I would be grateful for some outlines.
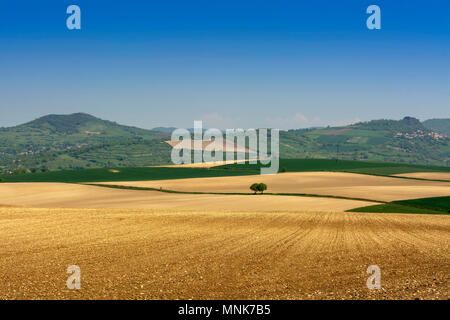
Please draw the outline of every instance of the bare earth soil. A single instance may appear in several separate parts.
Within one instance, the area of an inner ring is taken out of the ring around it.
[[[450,220],[448,216],[432,215],[383,214],[324,212],[218,212],[188,212],[141,209],[76,209],[0,208],[0,299],[279,299],[446,299],[450,298]],[[366,286],[366,270],[369,265],[378,265],[381,269],[381,290],[369,290]],[[66,270],[69,265],[78,265],[81,269],[81,290],[66,289]]]
[[[171,180],[147,181],[106,182],[103,184],[158,188],[181,191],[222,192],[250,192],[249,187],[252,183],[263,182],[267,184],[268,188],[267,192],[280,193],[302,193],[350,197],[386,201],[403,200],[408,199],[429,197],[446,196],[450,195],[450,182],[426,181],[375,176],[351,173],[333,172],[297,172],[295,173],[285,173],[273,175],[243,176],[183,179]]]
[[[416,299],[450,299],[450,216],[444,215],[345,213],[344,210],[374,204],[364,201],[293,196],[180,194],[107,188],[87,185],[56,183],[1,183],[0,191],[0,299]],[[270,192],[325,194],[383,200],[394,200],[444,195],[449,195],[450,183],[381,177],[344,173],[315,172],[311,173],[286,173],[272,176],[228,177],[121,183],[127,185],[190,191],[219,192],[249,192],[248,187],[253,182],[266,182]],[[66,288],[67,266],[78,265],[81,269],[81,290],[70,290]],[[381,267],[381,290],[370,290],[366,287],[367,269],[371,264]]]

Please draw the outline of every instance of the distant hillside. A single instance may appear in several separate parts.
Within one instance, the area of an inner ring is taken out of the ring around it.
[[[93,167],[149,165],[154,164],[168,163],[170,148],[161,141],[166,135],[159,132],[121,125],[114,122],[103,120],[85,113],[78,113],[67,115],[49,115],[18,126],[7,128],[0,128],[0,170],[14,169],[22,167],[30,168],[67,169]]]
[[[280,134],[280,153],[283,158],[336,158],[350,160],[363,160],[422,164],[445,165],[450,158],[450,139],[444,135],[438,134],[427,128],[417,119],[410,117],[406,117],[400,121],[390,120],[375,120],[367,122],[363,122],[343,127],[339,127],[319,129],[311,129],[289,130]]]
[[[27,136],[26,142],[32,142],[37,145],[43,141],[43,136],[50,134],[57,140],[72,141],[82,141],[87,137],[94,138],[100,141],[110,137],[133,138],[137,137],[148,138],[153,138],[157,135],[155,132],[134,127],[120,125],[114,122],[100,119],[85,113],[77,113],[68,115],[48,115],[18,126],[7,128],[0,128],[0,133],[6,133],[15,134],[20,137]]]
[[[432,119],[424,121],[423,124],[425,127],[439,133],[445,134],[450,136],[450,118],[446,118],[448,119]]]
[[[7,128],[0,128],[0,173],[19,169],[38,170],[45,168],[51,170],[114,167],[126,167],[170,164],[171,146],[163,141],[169,139],[172,128],[158,128],[147,130],[121,125],[114,122],[103,120],[84,113],[78,113],[69,115],[49,115],[18,126]],[[280,158],[314,158],[377,161],[445,166],[450,158],[450,137],[435,132],[439,131],[423,125],[436,124],[434,119],[423,123],[413,117],[406,117],[401,120],[375,120],[342,127],[313,128],[284,131],[280,132]]]
[[[100,119],[85,113],[75,113],[77,114],[63,115],[48,115],[16,127],[16,129],[27,128],[34,128],[40,130],[47,130],[53,133],[68,134],[72,134],[81,132],[85,129],[96,129],[103,130],[111,125],[112,123]]]
[[[157,127],[150,130],[155,131],[171,134],[174,130],[178,129],[177,128],[173,127]]]

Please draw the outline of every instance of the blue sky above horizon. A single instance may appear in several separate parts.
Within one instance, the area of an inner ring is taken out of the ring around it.
[[[357,121],[384,118],[399,119],[407,115],[422,119],[450,117],[450,0],[423,0],[369,1],[361,0],[323,1],[257,1],[251,0],[205,1],[85,1],[0,1],[0,126],[16,125],[47,114],[89,113],[98,117],[144,128],[159,126],[192,127],[194,120],[204,120],[207,127],[277,127],[282,129],[329,125],[341,125]],[[66,7],[72,4],[80,5],[82,30],[67,30],[66,25]],[[381,30],[367,30],[366,25],[366,7],[375,3],[381,7]]]

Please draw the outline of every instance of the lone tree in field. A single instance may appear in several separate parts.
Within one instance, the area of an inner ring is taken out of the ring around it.
[[[267,185],[264,183],[259,183],[259,190],[262,194],[266,189],[267,191]]]
[[[255,183],[250,186],[250,189],[255,192],[254,193],[255,195],[257,192],[261,192],[262,194],[266,189],[267,191],[267,185],[263,183]]]
[[[254,194],[258,193],[256,192],[259,191],[259,184],[257,183],[253,183],[250,187],[251,190],[254,191]]]

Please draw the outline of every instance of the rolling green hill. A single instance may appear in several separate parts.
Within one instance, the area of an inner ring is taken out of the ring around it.
[[[281,158],[336,158],[348,160],[361,160],[418,164],[446,166],[450,156],[450,138],[444,135],[440,135],[425,127],[416,118],[406,117],[400,121],[390,120],[377,120],[341,127],[313,129],[289,130],[280,134],[280,152]]]
[[[0,173],[12,172],[16,170],[56,170],[94,168],[129,167],[169,164],[171,147],[164,142],[170,135],[170,128],[158,128],[147,130],[118,124],[114,122],[103,120],[84,113],[77,113],[69,115],[49,115],[18,126],[0,129]],[[447,166],[450,158],[450,137],[432,131],[415,118],[407,117],[399,121],[391,120],[377,120],[341,127],[314,128],[280,131],[280,157],[284,159],[313,158],[349,160],[356,160],[442,166]],[[445,128],[446,119],[438,119],[424,124],[440,124],[439,128]]]
[[[170,147],[163,141],[167,134],[159,132],[121,125],[114,122],[103,120],[84,113],[77,113],[69,115],[49,115],[18,126],[7,128],[0,128],[0,171],[13,170],[20,168],[46,168],[50,170],[67,169],[77,169],[93,167],[133,166],[138,166],[169,163],[170,157]]]

